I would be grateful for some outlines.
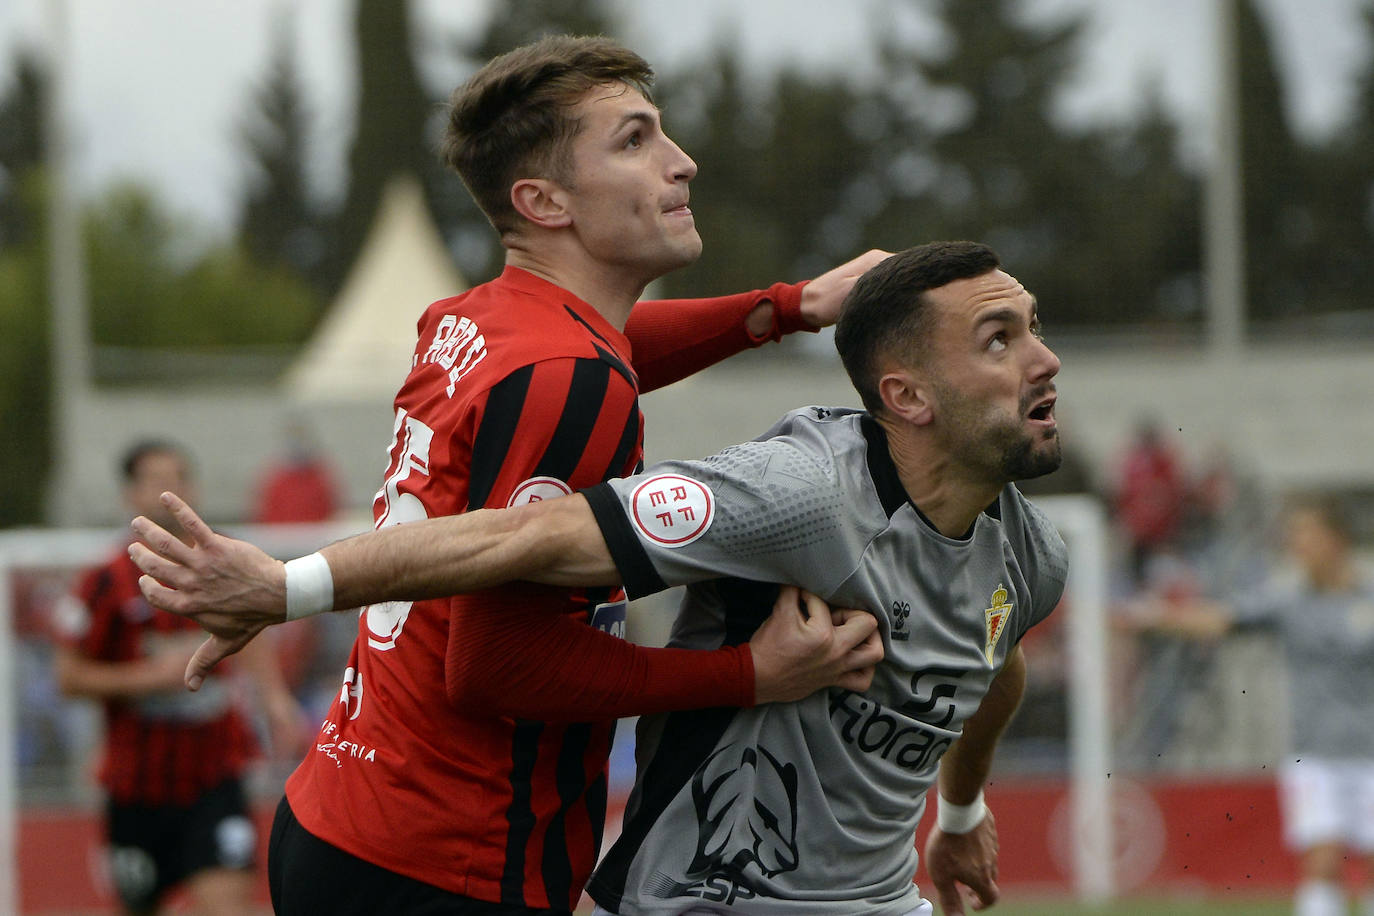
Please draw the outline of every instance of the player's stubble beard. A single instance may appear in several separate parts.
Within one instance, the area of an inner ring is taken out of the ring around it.
[[[947,429],[952,434],[951,452],[959,462],[1002,484],[1044,476],[1059,468],[1062,462],[1062,449],[1057,428],[1044,431],[1026,429],[1025,419],[1032,406],[1045,395],[1045,390],[1032,391],[1023,396],[1014,417],[963,395],[955,389],[941,386],[937,391]]]

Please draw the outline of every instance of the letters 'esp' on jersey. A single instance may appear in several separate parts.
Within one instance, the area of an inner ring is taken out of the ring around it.
[[[623,594],[518,584],[452,599],[380,604],[365,608],[340,692],[307,757],[287,783],[288,799],[302,826],[325,841],[385,868],[463,895],[518,906],[569,909],[575,905],[599,847],[606,802],[605,770],[613,723],[563,724],[520,721],[456,707],[445,694],[445,659],[454,631],[449,622],[467,602],[541,608],[584,615],[591,624],[618,631],[624,612]],[[395,402],[395,426],[385,481],[373,504],[378,527],[486,507],[501,507],[552,497],[636,470],[642,459],[642,422],[626,339],[591,307],[527,272],[509,267],[501,278],[430,306],[421,320],[412,369]]]
[[[589,890],[601,905],[617,913],[676,913],[693,900],[736,905],[765,914],[902,914],[916,908],[914,834],[941,758],[1023,634],[1057,606],[1067,573],[1065,544],[1044,516],[1009,485],[963,540],[942,536],[921,517],[900,486],[881,427],[865,413],[845,409],[809,408],[791,413],[760,440],[733,447],[703,461],[667,462],[634,477],[597,486],[587,493],[632,598],[674,584],[690,584],[671,643],[705,649],[745,640],[770,611],[776,588],[759,582],[794,583],[841,607],[865,608],[877,614],[886,653],[867,694],[827,690],[796,703],[672,713],[640,720],[638,777],[621,836],[598,867]]]

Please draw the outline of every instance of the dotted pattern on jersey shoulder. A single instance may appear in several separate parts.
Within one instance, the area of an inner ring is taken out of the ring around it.
[[[762,448],[744,446],[732,447],[706,460],[708,467],[725,479],[757,481],[761,499],[755,506],[720,514],[714,523],[712,537],[721,549],[739,556],[747,556],[799,549],[833,539],[835,531],[841,527],[838,520],[851,518],[852,511],[844,494],[834,485],[831,470],[833,463],[825,460],[826,456],[808,453],[780,444]]]

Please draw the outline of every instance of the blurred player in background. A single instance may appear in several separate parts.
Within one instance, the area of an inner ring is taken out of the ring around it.
[[[377,527],[543,501],[635,471],[642,465],[643,423],[637,396],[744,349],[833,322],[852,280],[884,254],[875,251],[812,281],[709,300],[637,302],[648,282],[696,260],[702,247],[687,200],[697,165],[666,136],[647,91],[653,73],[641,57],[607,39],[556,36],[496,57],[453,95],[444,152],[499,234],[507,259],[501,276],[424,311],[410,374],[397,396],[390,464],[373,506]],[[290,778],[274,826],[268,866],[275,906],[280,914],[431,912],[511,916],[536,912],[568,913],[576,906],[598,853],[607,805],[607,763],[615,718],[648,712],[796,698],[833,683],[866,684],[880,649],[867,613],[833,624],[827,610],[805,618],[794,596],[752,643],[709,652],[640,648],[624,641],[625,599],[620,588],[569,589],[520,583],[455,598],[373,604],[364,611],[336,702],[307,758]],[[493,652],[485,628],[501,629],[510,649]]]
[[[150,607],[137,588],[139,572],[122,547],[107,563],[83,574],[74,592],[59,604],[54,625],[60,641],[56,654],[56,680],[64,694],[103,701],[106,739],[98,777],[106,792],[110,876],[126,913],[152,914],[172,887],[184,886],[200,914],[242,914],[250,911],[257,838],[241,779],[257,748],[250,721],[236,708],[237,697],[228,677],[213,677],[199,693],[188,693],[181,682],[185,665],[199,641],[199,629],[186,620]],[[174,533],[180,530],[158,500],[167,487],[192,488],[188,458],[181,448],[168,442],[146,441],[134,445],[123,459],[123,495],[127,509],[156,517]],[[297,752],[303,733],[302,711],[285,688],[268,640],[244,653],[240,667],[248,672],[272,728],[274,750],[285,755]]]
[[[1280,798],[1286,841],[1301,858],[1302,883],[1295,899],[1296,916],[1343,916],[1347,913],[1342,874],[1348,851],[1365,856],[1374,868],[1374,576],[1355,559],[1350,522],[1343,507],[1333,498],[1297,494],[1287,501],[1283,522],[1290,567],[1225,603],[1197,600],[1174,602],[1158,599],[1128,605],[1128,622],[1136,628],[1214,639],[1235,628],[1266,628],[1276,633],[1285,659],[1291,717],[1289,738],[1291,750],[1280,771]],[[1363,903],[1364,916],[1374,916],[1374,890],[1366,890]]]
[[[885,653],[868,690],[825,690],[791,702],[683,711],[640,719],[637,780],[620,838],[598,867],[589,891],[611,913],[759,913],[774,916],[928,916],[933,910],[916,889],[913,838],[928,789],[938,782],[938,823],[926,846],[927,868],[945,914],[963,914],[967,893],[979,909],[997,901],[997,834],[982,794],[998,739],[1020,701],[1027,673],[1019,639],[1057,606],[1066,580],[1066,546],[1049,522],[1010,482],[1053,472],[1062,458],[1055,419],[1057,358],[1041,340],[1037,303],[984,245],[954,242],[917,246],[872,267],[852,289],[837,329],[836,345],[868,411],[814,407],[794,411],[765,436],[700,461],[664,462],[640,474],[527,506],[402,525],[339,542],[288,569],[250,545],[211,533],[181,502],[168,500],[194,535],[194,548],[174,541],[139,519],[135,557],[152,578],[142,580],[151,601],[194,616],[230,645],[270,623],[359,601],[465,592],[512,580],[625,587],[634,596],[689,584],[671,644],[694,649],[740,645],[761,625],[780,582],[793,582],[838,606],[867,608],[878,617]],[[523,644],[494,623],[482,631],[484,651],[506,672]],[[544,680],[528,687],[534,702],[573,707]],[[506,677],[494,677],[487,693],[515,689]],[[315,569],[327,587],[300,577],[301,569]]]

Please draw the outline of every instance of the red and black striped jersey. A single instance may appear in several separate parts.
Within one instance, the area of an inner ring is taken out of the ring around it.
[[[104,703],[106,736],[98,777],[114,802],[126,804],[186,806],[227,778],[237,778],[257,750],[250,726],[234,708],[225,680],[211,677],[196,694],[180,690],[139,698],[108,699]],[[59,606],[54,623],[59,640],[94,661],[130,662],[155,653],[167,643],[186,644],[188,655],[204,634],[193,621],[150,607],[136,584],[141,573],[123,549],[107,563],[82,574],[72,595]]]
[[[599,850],[607,800],[606,765],[614,722],[539,721],[514,718],[472,702],[454,682],[455,659],[475,652],[464,618],[501,612],[563,615],[613,633],[623,630],[624,593],[515,584],[450,599],[382,604],[364,608],[339,695],[312,749],[287,784],[287,797],[300,824],[320,838],[374,864],[468,897],[510,906],[568,910],[575,907]],[[643,427],[629,340],[590,306],[555,285],[517,268],[507,268],[500,278],[430,306],[422,317],[410,374],[398,394],[387,472],[373,504],[377,526],[557,497],[633,471],[641,464]],[[772,290],[718,301],[712,316],[729,315],[734,334],[653,338],[653,319],[645,324],[665,365],[675,344],[705,363],[761,342],[742,332],[744,315]],[[742,669],[735,691],[752,697],[752,668]],[[793,312],[800,287],[783,288]],[[584,678],[605,677],[588,661]]]

